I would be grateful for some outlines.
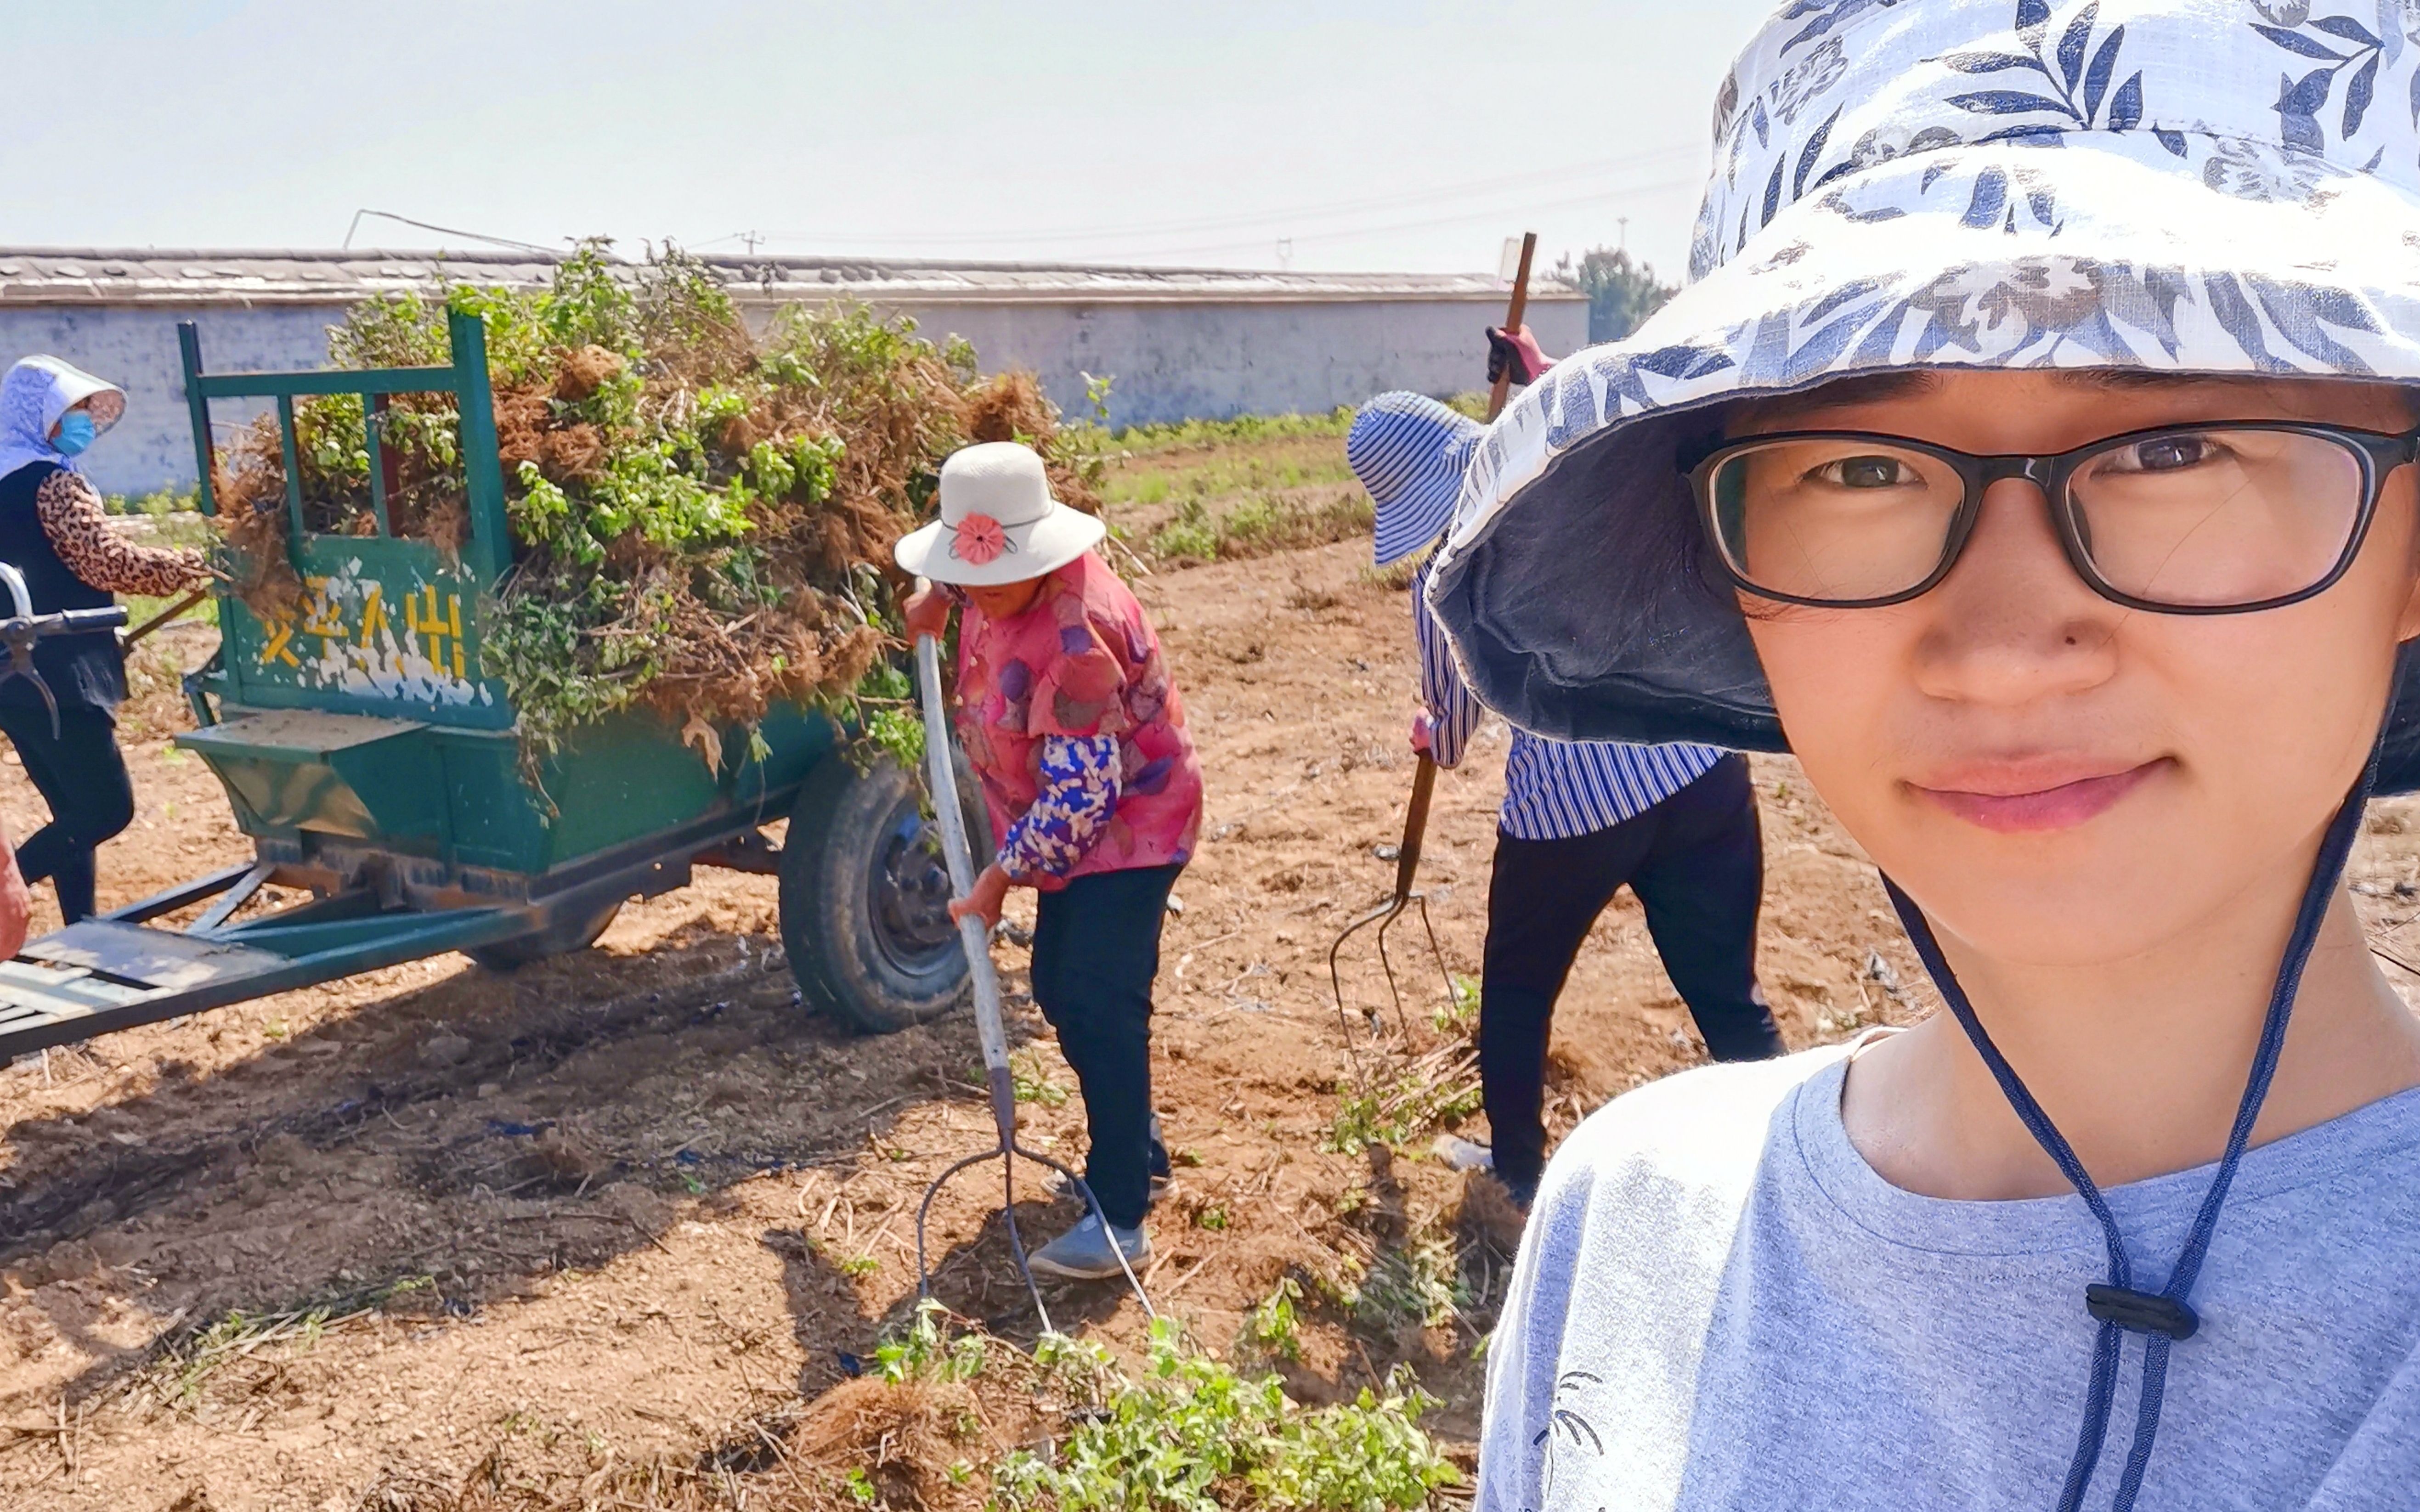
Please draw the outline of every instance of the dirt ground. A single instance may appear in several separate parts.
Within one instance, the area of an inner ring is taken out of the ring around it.
[[[882,1039],[858,1038],[798,1007],[781,957],[770,879],[702,872],[694,887],[626,910],[596,949],[499,977],[450,955],[33,1057],[0,1073],[0,1507],[178,1510],[447,1508],[473,1477],[569,1507],[616,1468],[707,1463],[765,1419],[832,1392],[915,1301],[914,1199],[944,1164],[988,1142],[969,1018]],[[1443,1403],[1429,1426],[1466,1453],[1481,1405],[1477,1348],[1502,1291],[1505,1235],[1463,1208],[1463,1181],[1416,1140],[1329,1154],[1345,1068],[1323,957],[1332,933],[1388,888],[1411,764],[1402,738],[1412,670],[1404,593],[1365,572],[1366,543],[1346,542],[1138,579],[1164,635],[1210,780],[1204,843],[1167,926],[1154,1072],[1179,1180],[1155,1216],[1154,1299],[1222,1353],[1252,1307],[1290,1274],[1306,1284],[1305,1349],[1288,1381],[1308,1401],[1352,1394],[1406,1360]],[[1921,1011],[1919,974],[1868,870],[1784,759],[1756,764],[1769,860],[1761,971],[1793,1047]],[[1551,1101],[1558,1132],[1610,1096],[1703,1056],[1626,894],[1590,938],[1559,1012]],[[130,744],[141,817],[101,857],[105,906],[249,856],[211,777],[163,741],[174,710],[155,695]],[[1476,973],[1506,732],[1497,724],[1440,786],[1421,878],[1450,969]],[[997,1184],[969,1180],[935,1207],[932,1246],[942,1300],[1017,1338],[1033,1335],[995,1218]],[[1073,1079],[1022,995],[1011,1006],[1033,1141],[1069,1158],[1082,1147]],[[2381,809],[2355,872],[2382,931],[2411,915],[2420,863],[2402,808]],[[1134,1348],[1140,1311],[1111,1288],[1057,1288],[1048,1298],[1060,1326]],[[1400,931],[1415,1000],[1412,1045],[1442,1067],[1464,1030]],[[0,821],[23,837],[43,812],[10,755],[0,771]],[[1382,1270],[1431,1300],[1411,1304],[1340,1301]],[[1073,1210],[1020,1195],[1026,1233],[1053,1233]],[[1373,1001],[1375,954],[1363,952],[1351,986]],[[1025,952],[1006,942],[996,952],[1016,991]]]

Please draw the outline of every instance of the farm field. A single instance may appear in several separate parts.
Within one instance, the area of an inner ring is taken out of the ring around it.
[[[989,1141],[970,1020],[861,1039],[798,1007],[780,950],[772,879],[702,871],[694,887],[625,910],[596,949],[497,977],[452,955],[51,1052],[0,1071],[0,1508],[200,1512],[929,1505],[972,1498],[984,1464],[1066,1426],[1036,1409],[1017,1422],[933,1386],[904,1407],[855,1375],[916,1312],[915,1200],[934,1174]],[[1172,431],[1129,446],[1103,489],[1131,579],[1162,631],[1209,780],[1204,841],[1165,932],[1154,1075],[1178,1179],[1156,1214],[1150,1294],[1198,1345],[1316,1405],[1385,1390],[1400,1365],[1436,1403],[1421,1421],[1466,1473],[1478,1429],[1484,1337],[1502,1296],[1513,1240],[1499,1212],[1429,1152],[1437,1132],[1481,1133],[1456,1050],[1470,1018],[1398,930],[1412,1014],[1372,1103],[1356,1094],[1326,976],[1328,940],[1389,887],[1410,764],[1411,638],[1404,588],[1367,571],[1367,503],[1350,483],[1334,422]],[[1784,757],[1757,760],[1769,868],[1760,969],[1793,1048],[1923,1012],[1927,995],[1872,874]],[[1549,1099],[1558,1133],[1613,1094],[1699,1062],[1703,1053],[1627,896],[1600,921],[1560,1007]],[[141,813],[101,856],[104,906],[248,856],[213,779],[165,741],[185,718],[166,668],[156,666],[127,722]],[[1421,878],[1450,968],[1477,972],[1505,732],[1495,724],[1439,787]],[[1034,1326],[999,1231],[996,1181],[966,1180],[934,1208],[936,1293],[954,1311],[1031,1344]],[[1063,1157],[1081,1149],[1074,1079],[1021,991],[1025,950],[1000,944],[1030,1135]],[[2420,810],[2380,804],[2352,873],[2384,942],[2420,910]],[[1111,1288],[1050,1288],[1059,1324],[1133,1362],[1148,1348],[1141,1310]],[[11,755],[0,768],[0,822],[22,838],[43,812]],[[1074,1211],[1020,1189],[1026,1234],[1055,1233]],[[1364,1004],[1382,998],[1374,950],[1357,951],[1348,985]],[[197,626],[167,635],[161,656],[198,662],[212,633]]]

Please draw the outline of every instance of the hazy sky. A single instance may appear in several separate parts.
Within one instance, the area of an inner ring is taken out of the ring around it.
[[[1549,253],[1628,239],[1634,251],[1678,274],[1705,162],[1712,97],[1730,58],[1774,0],[1610,0],[1479,6],[1418,0],[1221,0],[1218,3],[882,4],[447,0],[91,0],[72,6],[5,0],[11,60],[0,245],[334,247],[362,208],[538,244],[589,233],[736,251],[752,230],[768,251],[1276,267],[1286,237],[1295,269],[1460,270],[1493,268],[1506,235],[1536,228]],[[399,248],[468,243],[372,220],[353,244]]]

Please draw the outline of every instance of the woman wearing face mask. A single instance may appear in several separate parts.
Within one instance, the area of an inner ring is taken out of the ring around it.
[[[32,356],[16,363],[0,380],[0,557],[24,575],[35,613],[108,606],[116,593],[170,595],[205,577],[208,569],[197,550],[136,548],[109,527],[100,496],[74,461],[124,413],[124,392],[53,356]],[[19,867],[26,883],[53,879],[65,922],[74,922],[95,912],[95,849],[130,824],[134,810],[131,780],[115,739],[115,711],[125,698],[124,656],[114,635],[104,633],[47,638],[35,651],[36,665],[58,703],[56,726],[38,689],[22,677],[0,683],[0,724],[52,810],[53,820],[18,849]]]

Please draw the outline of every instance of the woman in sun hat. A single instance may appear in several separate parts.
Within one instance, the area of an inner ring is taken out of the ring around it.
[[[1093,1215],[1032,1256],[1034,1270],[1070,1279],[1115,1278],[1151,1255],[1143,1226],[1153,1181],[1169,1173],[1150,1100],[1149,1029],[1161,926],[1170,891],[1196,844],[1202,801],[1202,775],[1156,633],[1131,593],[1093,549],[1105,533],[1101,522],[1053,499],[1041,457],[1021,444],[991,441],[964,448],[946,460],[939,478],[939,517],[896,543],[898,565],[936,584],[906,603],[908,635],[943,635],[953,602],[961,609],[956,687],[960,737],[983,788],[1000,851],[951,915],[975,914],[995,925],[1010,886],[1039,891],[1031,975],[1033,994],[1078,1079],[1091,1135],[1087,1179],[1109,1227]]]
[[[1516,730],[1510,744],[1487,903],[1477,1042],[1488,1146],[1449,1145],[1449,1160],[1491,1169],[1517,1209],[1530,1208],[1545,1162],[1544,1095],[1554,1008],[1585,941],[1619,890],[1627,886],[1640,903],[1659,957],[1715,1061],[1764,1059],[1785,1049],[1756,972],[1756,943],[1764,869],[1760,820],[1745,758],[1711,746],[1552,741]],[[1373,499],[1374,564],[1387,568],[1434,546],[1448,523],[1463,469],[1482,427],[1435,400],[1401,392],[1375,398],[1357,413],[1346,439],[1346,459]],[[1434,558],[1415,579],[1414,623],[1421,708],[1413,724],[1413,745],[1444,768],[1460,764],[1479,726],[1481,707],[1460,678],[1434,618],[1419,601]],[[1519,380],[1528,383],[1551,366],[1522,327]]]
[[[2368,796],[2420,788],[2420,19],[2408,4],[2148,0],[1793,0],[1750,43],[1723,89],[1691,285],[1631,337],[1557,364],[1479,442],[1428,596],[1475,691],[1518,725],[1551,736],[1785,748],[1874,862],[1948,1010],[1910,1028],[1767,1063],[1696,1070],[1615,1100],[1565,1142],[1546,1172],[1492,1350],[1479,1501],[1489,1508],[2406,1508],[2420,1485],[2420,1030],[2369,955],[2342,873]]]
[[[122,390],[54,356],[31,356],[15,363],[0,379],[0,557],[23,574],[36,613],[108,606],[118,593],[169,595],[201,579],[208,571],[198,551],[141,547],[126,541],[110,527],[101,497],[79,470],[81,455],[117,422],[126,408]],[[55,719],[34,685],[20,677],[0,685],[0,724],[53,812],[52,822],[27,839],[17,854],[25,881],[54,880],[63,918],[72,924],[96,911],[96,848],[126,828],[135,813],[132,782],[115,737],[115,712],[126,696],[123,652],[112,633],[48,637],[35,650],[36,664],[57,703]]]

